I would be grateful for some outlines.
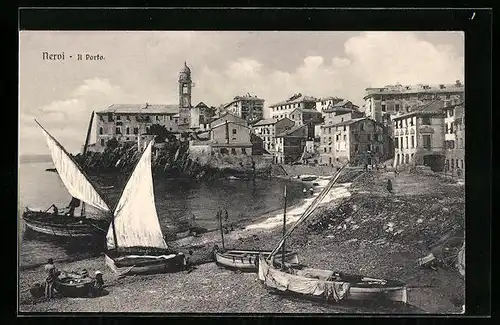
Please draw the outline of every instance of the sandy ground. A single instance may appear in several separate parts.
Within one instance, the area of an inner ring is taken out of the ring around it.
[[[212,312],[243,313],[382,313],[386,312],[407,313],[461,313],[464,302],[464,280],[455,267],[438,267],[434,269],[417,267],[416,259],[430,252],[426,242],[438,240],[441,233],[432,231],[438,223],[443,225],[462,209],[464,192],[463,185],[443,181],[438,177],[416,175],[403,172],[396,177],[393,173],[373,173],[361,175],[353,173],[342,180],[343,186],[337,187],[338,200],[330,197],[307,222],[300,226],[287,242],[287,248],[298,251],[301,262],[312,266],[387,278],[402,280],[408,284],[408,297],[410,306],[403,307],[369,306],[345,306],[327,305],[298,298],[271,294],[263,287],[254,273],[242,273],[225,270],[211,263],[213,245],[220,245],[220,233],[212,232],[196,238],[190,237],[170,243],[170,246],[186,253],[190,250],[194,252],[191,260],[197,264],[196,269],[190,272],[126,277],[118,279],[104,264],[103,257],[89,259],[56,265],[61,269],[68,270],[88,269],[91,274],[96,270],[101,270],[108,285],[109,294],[98,298],[59,298],[49,302],[33,300],[28,291],[33,282],[43,281],[44,274],[41,268],[21,271],[19,281],[19,312],[193,312],[208,313]],[[266,214],[249,225],[245,225],[225,236],[226,248],[272,249],[280,239],[280,212]],[[291,220],[302,212],[305,206],[299,205],[290,208],[286,218]],[[384,187],[388,178],[393,180],[394,194],[388,194]],[[389,220],[396,225],[391,232],[384,231],[384,225]],[[394,236],[398,229],[403,230]]]

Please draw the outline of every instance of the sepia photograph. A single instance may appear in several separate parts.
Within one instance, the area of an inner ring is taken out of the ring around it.
[[[465,35],[463,31],[253,31],[23,30],[19,32],[18,245],[18,312],[40,313],[83,312],[318,314],[463,314],[465,310],[465,176],[467,168],[465,156]]]

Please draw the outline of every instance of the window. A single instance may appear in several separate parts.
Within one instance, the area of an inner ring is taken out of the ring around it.
[[[426,149],[431,149],[431,136],[429,135],[424,135],[422,136],[423,140],[423,147]]]
[[[415,148],[414,137],[415,136],[411,136],[411,148]]]
[[[126,133],[127,135],[130,134],[130,128],[128,127],[126,127]]]
[[[396,136],[394,144],[396,149],[399,148],[399,140]]]
[[[292,119],[295,119],[295,114],[292,114]]]
[[[129,115],[127,115],[126,118],[127,121],[130,121],[131,119]]]
[[[386,112],[386,105],[384,104],[385,105],[381,105],[382,109],[382,112]]]
[[[121,128],[120,127],[116,127],[116,129],[115,130],[117,135],[121,135]]]
[[[410,126],[414,126],[414,123],[413,118],[410,118],[409,123],[410,121]]]
[[[133,133],[136,135],[139,133],[139,128],[138,127],[134,127]]]
[[[100,139],[100,143],[102,147],[103,146],[105,145],[105,140],[104,139]]]
[[[451,168],[454,169],[455,164],[455,160],[453,159],[451,159]]]
[[[343,131],[346,131],[346,126],[344,124]]]
[[[157,115],[156,117],[156,121],[160,121],[160,116]]]
[[[462,158],[461,163],[461,168],[464,169],[464,161]]]
[[[150,126],[146,127],[146,134],[150,134],[150,127],[148,127]]]
[[[354,151],[357,152],[358,151],[358,147],[357,143],[354,147]]]
[[[246,155],[246,149],[244,148],[242,148],[241,151],[243,155]],[[268,146],[269,146],[269,145],[268,144]]]
[[[232,129],[232,134],[235,135],[237,134],[237,130],[236,129]]]
[[[403,137],[400,137],[400,149],[403,149]]]
[[[456,159],[456,168],[459,168],[459,161],[460,160]]]
[[[336,141],[339,141],[340,139],[340,135],[337,134],[336,137]]]
[[[117,115],[117,121],[120,121],[121,120],[121,116],[119,115]]]
[[[99,130],[99,134],[101,134],[101,136],[104,132],[103,127],[100,127]]]
[[[327,152],[327,148],[325,147],[324,149],[324,153],[326,153]]]
[[[396,104],[395,107],[396,112],[399,112],[400,108],[400,105],[398,104]]]
[[[112,113],[108,113],[108,122],[112,122],[113,121],[113,117]]]
[[[328,137],[328,141],[331,142],[331,137]]]
[[[172,121],[172,115],[170,115],[169,118],[170,121]]]
[[[332,148],[330,146],[329,148],[329,153],[333,152],[332,151]]]
[[[431,125],[431,122],[430,117],[422,117],[422,125]]]
[[[409,148],[408,143],[408,136],[406,136],[405,139],[405,148],[408,149]]]

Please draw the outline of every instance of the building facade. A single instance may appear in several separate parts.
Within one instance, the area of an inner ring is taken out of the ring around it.
[[[443,110],[445,103],[440,100],[436,100],[427,104],[418,106],[408,113],[395,117],[393,121],[395,154],[394,155],[394,166],[405,165],[424,165],[429,166],[436,171],[441,171],[444,167],[444,142],[445,138],[444,125],[444,114]]]
[[[204,103],[200,102],[195,106],[191,108],[190,113],[190,129],[193,131],[207,131],[210,127],[210,121],[212,117],[212,109]]]
[[[344,163],[349,162],[356,165],[369,164],[377,164],[387,159],[390,154],[387,150],[388,133],[386,128],[382,125],[374,120],[366,117],[347,119],[324,127],[325,132],[329,134],[324,134],[320,148],[322,151],[320,157],[320,163],[329,165],[339,163]],[[349,118],[350,114],[342,114]]]
[[[305,96],[300,93],[293,96],[286,100],[269,106],[271,109],[271,118],[280,119],[287,117],[290,118],[290,113],[294,110],[298,108],[309,110],[315,109],[317,99],[313,97],[309,96]]]
[[[259,121],[252,125],[253,133],[263,140],[263,147],[269,154],[274,154],[275,150],[275,135],[279,134],[285,130],[285,129],[293,127],[295,124],[291,119],[285,118],[278,120],[272,118],[270,119],[264,119]]]
[[[245,120],[249,123],[253,123],[254,122],[262,119],[263,117],[264,104],[265,100],[249,94],[248,95],[234,97],[233,101],[224,105],[221,110],[223,112],[228,112],[241,118]]]
[[[364,96],[365,104],[364,104],[366,116],[370,117],[390,127],[392,116],[409,113],[412,107],[416,107],[436,100],[449,101],[463,101],[465,88],[458,79],[454,84],[442,85],[403,85],[399,84],[393,85],[389,85],[379,88],[366,88],[366,95]]]
[[[280,133],[276,135],[275,140],[275,156],[274,161],[275,163],[286,164],[292,163],[296,161],[301,158],[305,148],[308,136],[307,126],[294,126],[293,128],[287,129]]]
[[[145,104],[115,104],[111,105],[106,109],[96,113],[96,143],[93,150],[98,151],[104,150],[108,141],[114,138],[120,142],[131,142],[138,141],[138,137],[145,140],[151,126],[155,124],[162,125],[169,131],[175,133],[179,131],[178,121],[179,117],[177,105],[152,105],[147,103]]]
[[[321,98],[316,101],[315,107],[317,111],[321,113],[330,106],[340,102],[344,100],[341,98],[330,96],[329,97]]]
[[[444,129],[445,133],[444,137],[445,169],[446,172],[451,172],[459,176],[464,176],[465,168],[465,118],[464,103],[459,103],[457,104],[445,105],[444,110]]]
[[[212,127],[211,132],[212,152],[217,153],[231,155],[252,155],[251,129],[248,126],[229,121],[226,121]]]

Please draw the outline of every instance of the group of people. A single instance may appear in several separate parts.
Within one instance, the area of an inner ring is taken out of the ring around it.
[[[44,268],[46,274],[45,287],[45,295],[46,299],[51,300],[54,296],[54,290],[58,280],[61,273],[55,266],[52,258],[49,258],[47,263]],[[90,288],[91,292],[88,294],[92,296],[97,296],[101,294],[104,288],[104,284],[103,275],[101,271],[97,270],[95,273],[95,277]],[[84,269],[80,276],[80,277],[84,278],[89,277],[88,271]]]
[[[74,216],[74,212],[76,208],[80,206],[80,200],[73,197],[67,207],[66,206],[67,212],[64,213],[64,215],[72,217]],[[55,204],[52,204],[47,211],[51,209],[52,209],[52,214],[55,216],[59,215],[59,210]]]

